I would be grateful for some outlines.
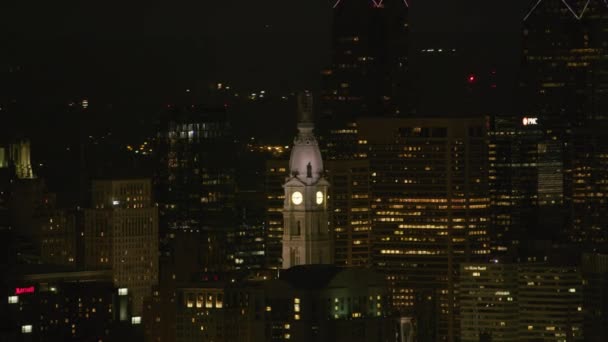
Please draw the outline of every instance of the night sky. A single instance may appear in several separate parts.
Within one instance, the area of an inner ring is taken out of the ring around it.
[[[218,1],[147,2],[141,3],[62,1],[32,5],[21,1],[3,2],[0,6],[0,35],[4,51],[0,55],[0,71],[19,69],[18,81],[10,84],[9,91],[38,111],[51,105],[60,105],[83,98],[88,98],[92,106],[108,109],[103,117],[133,118],[136,123],[166,104],[174,102],[189,88],[195,93],[215,81],[227,82],[243,89],[262,89],[288,91],[320,88],[319,70],[330,64],[331,8],[327,0],[269,0],[259,1],[223,0]],[[461,58],[445,72],[432,63],[420,63],[417,69],[421,98],[445,97],[449,100],[464,73],[497,66],[506,75],[515,75],[519,61],[519,39],[522,14],[529,1],[484,1],[412,0],[410,16],[412,34],[410,45],[415,49],[436,46],[455,46],[461,51]],[[508,89],[515,82],[512,76],[504,81]],[[510,102],[509,91],[505,91],[505,103]]]

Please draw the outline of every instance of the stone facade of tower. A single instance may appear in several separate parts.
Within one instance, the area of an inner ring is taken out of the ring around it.
[[[284,269],[299,265],[318,264],[333,264],[332,240],[328,225],[327,194],[329,184],[323,177],[323,163],[317,141],[313,133],[314,126],[312,118],[312,98],[309,93],[299,95],[298,102],[298,134],[295,139],[289,162],[289,174],[284,185],[285,199],[283,213],[284,220],[282,257]]]

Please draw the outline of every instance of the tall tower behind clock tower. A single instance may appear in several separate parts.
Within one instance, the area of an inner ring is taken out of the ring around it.
[[[294,140],[294,144],[290,157],[289,168],[290,172],[284,185],[285,199],[283,212],[284,224],[282,255],[284,269],[299,265],[316,264],[333,264],[332,237],[328,228],[327,191],[329,184],[323,176],[323,162],[317,141],[313,133],[314,126],[312,112],[312,95],[308,93],[298,95],[298,134]]]

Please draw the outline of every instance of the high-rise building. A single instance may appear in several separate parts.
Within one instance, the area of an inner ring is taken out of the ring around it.
[[[608,340],[608,311],[605,309],[608,308],[608,255],[595,253],[584,253],[582,259],[582,263],[581,267],[583,272],[584,286],[584,303],[583,307],[584,317],[584,325],[585,341],[599,342]]]
[[[518,336],[519,322],[519,309],[517,299],[518,276],[517,265],[500,263],[465,263],[460,266],[459,298],[460,312],[460,340],[464,342],[471,341],[488,341],[514,342],[520,341]]]
[[[542,0],[535,3],[524,18],[522,87],[525,114],[536,117],[549,129],[560,130],[556,125],[572,127],[563,134],[568,148],[564,157],[564,199],[568,215],[564,234],[573,242],[587,245],[591,251],[604,241],[607,223],[603,219],[604,199],[608,194],[603,184],[605,176],[604,156],[607,148],[600,131],[608,117],[607,109],[608,77],[605,71],[608,61],[606,44],[608,21],[608,7],[604,1],[593,0],[559,1]]]
[[[526,13],[523,23],[523,61],[522,80],[524,95],[524,108],[526,115],[534,115],[545,121],[565,117],[571,125],[577,126],[588,120],[607,118],[606,111],[607,106],[606,93],[608,89],[608,77],[604,71],[608,61],[606,50],[608,7],[604,1],[596,0],[541,0],[531,3],[531,9]]]
[[[329,184],[324,177],[323,161],[317,141],[313,132],[314,126],[312,114],[312,95],[305,93],[298,96],[298,134],[294,140],[289,163],[289,175],[284,184],[284,192],[285,196],[283,214],[284,227],[283,232],[282,263],[284,269],[299,265],[320,264],[333,264],[332,236],[328,227],[329,221],[327,199]]]
[[[493,249],[501,255],[508,254],[514,257],[520,242],[529,238],[542,239],[556,238],[562,232],[567,219],[567,212],[564,205],[565,198],[564,184],[568,174],[565,169],[566,143],[564,135],[558,130],[550,126],[540,118],[520,116],[494,116],[489,118],[488,136],[489,140],[488,158],[489,168],[488,182],[491,204],[491,221],[493,229]]]
[[[605,122],[573,128],[571,174],[571,205],[572,221],[567,234],[571,241],[586,245],[588,250],[601,250],[606,253],[606,242],[608,242],[608,145],[607,140],[608,136],[606,131],[608,127]]]
[[[407,42],[409,27],[407,18],[408,12],[408,2],[399,0],[379,1],[336,1],[333,10],[332,67],[323,72],[325,81],[322,99],[322,116],[341,122],[366,115],[393,115],[400,112],[396,97],[405,79],[404,75],[407,68]]]
[[[331,185],[328,191],[328,199],[331,227],[334,234],[334,261],[337,266],[362,266],[371,265],[372,253],[372,213],[370,207],[371,202],[370,193],[370,172],[368,160],[360,159],[358,160],[329,160],[326,164],[326,174]]]
[[[370,162],[372,226],[374,246],[373,263],[386,274],[391,289],[392,305],[404,316],[417,316],[419,340],[453,340],[458,334],[456,287],[460,263],[486,258],[490,252],[488,228],[487,149],[484,120],[480,118],[464,119],[415,118],[409,119],[370,118],[358,120],[359,135]]]
[[[13,179],[5,190],[9,194],[7,203],[8,205],[9,222],[15,231],[16,236],[20,242],[18,247],[21,260],[26,263],[38,263],[40,259],[43,240],[42,224],[47,220],[49,211],[55,207],[54,197],[49,192],[45,181],[40,178],[27,178],[23,179]]]
[[[156,152],[160,163],[155,181],[155,190],[159,204],[161,238],[168,244],[167,250],[178,251],[184,247],[176,244],[183,240],[173,238],[171,234],[178,236],[191,235],[194,240],[200,243],[199,248],[205,263],[197,266],[218,270],[229,268],[227,238],[236,227],[235,202],[236,181],[235,176],[235,148],[231,125],[225,109],[205,109],[194,106],[190,108],[171,108],[162,119],[158,134]],[[180,260],[176,264],[190,264],[193,260]],[[174,230],[184,230],[179,233]]]
[[[209,231],[221,230],[231,226],[234,222],[235,158],[235,150],[230,121],[225,110],[195,109],[172,110],[164,117],[159,131],[157,152],[160,164],[156,184],[160,206],[161,221],[164,229],[202,229]]]
[[[265,223],[266,227],[265,234],[265,246],[266,268],[280,269],[282,265],[282,246],[284,225],[283,218],[283,212],[285,197],[283,185],[289,174],[288,170],[289,164],[289,160],[274,159],[266,160],[264,188],[265,197]]]
[[[266,267],[266,256],[265,235],[266,225],[265,218],[264,195],[263,191],[239,191],[237,194],[237,210],[239,214],[238,225],[230,239],[232,247],[230,256],[234,263],[233,267],[238,270],[242,270],[261,269]]]
[[[558,266],[545,262],[539,263],[504,264],[496,262],[488,263],[466,263],[461,266],[460,285],[461,341],[584,341],[583,320],[584,311],[583,304],[583,278],[580,270],[573,266]]]
[[[132,296],[134,314],[141,316],[143,309],[143,298],[150,295],[152,287],[158,283],[159,238],[158,231],[158,208],[152,204],[152,187],[150,179],[131,179],[129,180],[102,180],[94,181],[92,185],[92,209],[85,209],[85,268],[90,269],[107,269],[112,270],[112,275],[115,286],[127,289]]]
[[[556,266],[544,264],[519,265],[519,277],[518,296],[520,321],[519,334],[519,340],[568,341],[584,341],[583,324],[583,282],[580,269],[568,266]]]
[[[18,179],[30,179],[35,178],[32,167],[30,155],[31,155],[30,142],[28,141],[20,141],[10,146],[10,159],[14,167],[15,173]]]
[[[81,236],[77,232],[77,218],[76,213],[67,210],[55,209],[46,214],[44,220],[41,220],[41,262],[48,264],[70,266],[74,267],[82,260],[77,260],[79,253],[78,247]]]

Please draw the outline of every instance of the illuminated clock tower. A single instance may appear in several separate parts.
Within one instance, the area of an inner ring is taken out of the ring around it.
[[[284,269],[299,265],[316,264],[333,264],[332,238],[328,228],[327,195],[329,184],[323,177],[323,163],[317,141],[313,133],[314,126],[312,118],[312,96],[308,93],[298,95],[298,134],[295,139],[289,162],[290,173],[284,185],[285,197],[283,214],[284,220],[284,227],[282,257]]]

